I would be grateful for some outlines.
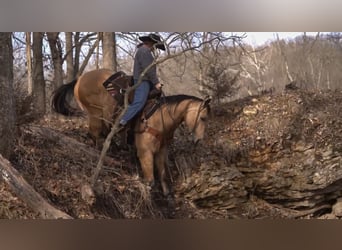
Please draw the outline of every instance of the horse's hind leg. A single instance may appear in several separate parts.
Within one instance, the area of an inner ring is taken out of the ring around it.
[[[165,146],[163,146],[158,153],[157,153],[155,158],[157,167],[163,192],[164,196],[168,196],[169,194],[169,188],[166,182],[166,178],[165,165],[167,153],[167,147]]]
[[[151,186],[151,187],[154,186],[154,182],[153,163],[153,154],[152,152],[148,150],[144,150],[138,149],[137,154],[140,162],[144,177],[144,181],[148,183],[147,184]]]
[[[102,129],[102,122],[99,118],[91,117],[89,119],[89,132],[94,142],[96,148],[99,149],[100,149],[103,143],[103,138],[100,138]]]

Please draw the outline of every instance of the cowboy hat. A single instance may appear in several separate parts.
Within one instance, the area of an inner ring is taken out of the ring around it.
[[[143,42],[149,41],[155,43],[157,43],[156,48],[160,49],[165,51],[165,46],[161,40],[161,37],[160,36],[156,34],[150,33],[149,35],[145,36],[143,36],[139,37],[139,41],[140,40]]]

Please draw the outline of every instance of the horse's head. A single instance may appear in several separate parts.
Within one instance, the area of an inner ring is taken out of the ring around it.
[[[193,137],[193,141],[195,145],[201,140],[204,138],[205,131],[210,111],[210,107],[209,102],[210,104],[211,98],[207,96],[204,100],[200,101],[196,101],[191,103],[186,113],[185,119],[185,123],[191,132]]]

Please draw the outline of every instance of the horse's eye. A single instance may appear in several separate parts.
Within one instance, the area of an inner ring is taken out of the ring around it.
[[[200,117],[201,121],[206,122],[207,121],[207,117]]]

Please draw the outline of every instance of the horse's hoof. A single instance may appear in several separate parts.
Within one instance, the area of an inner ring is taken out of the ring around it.
[[[170,196],[171,198],[171,193],[169,188],[166,182],[164,181],[162,181],[161,184],[163,195],[165,197],[168,199]]]
[[[150,188],[152,189],[154,187],[155,183],[155,181],[153,180],[151,181],[145,181],[145,185],[146,185]]]
[[[170,202],[168,201],[173,201],[174,200],[172,195],[170,194],[172,193],[169,193],[165,196],[167,201]]]
[[[175,201],[172,195],[170,194],[168,194],[166,198],[167,202],[168,212],[168,217],[170,218],[174,218],[175,216]]]

